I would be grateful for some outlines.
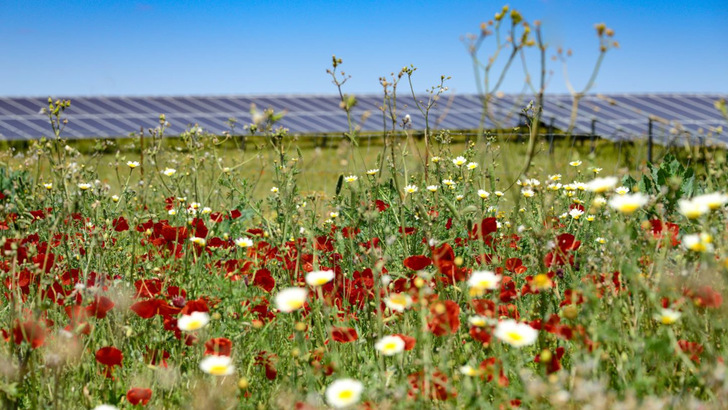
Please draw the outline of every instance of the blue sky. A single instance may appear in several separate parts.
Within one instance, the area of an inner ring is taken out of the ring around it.
[[[724,0],[688,1],[619,0],[599,1],[534,0],[526,1],[361,1],[214,1],[206,2],[154,1],[43,1],[7,0],[0,3],[0,96],[25,96],[252,94],[330,94],[336,92],[325,72],[333,53],[344,59],[343,69],[352,76],[344,91],[355,93],[379,93],[378,78],[411,63],[419,68],[413,78],[418,92],[436,84],[441,74],[451,76],[450,89],[458,93],[476,92],[470,59],[460,38],[466,33],[477,33],[481,22],[489,20],[505,3],[520,10],[528,21],[540,19],[552,53],[558,45],[575,51],[569,65],[572,82],[578,87],[586,81],[597,55],[597,41],[593,23],[604,22],[615,31],[621,47],[608,53],[593,92],[728,92],[728,6]],[[516,93],[523,88],[523,72],[520,62],[511,68],[501,90]],[[547,91],[566,92],[560,64],[549,61],[549,70],[554,70]],[[484,44],[482,57],[493,51],[493,40]]]

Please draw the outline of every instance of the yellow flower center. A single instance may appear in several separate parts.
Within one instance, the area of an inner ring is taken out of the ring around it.
[[[224,375],[227,371],[228,367],[225,365],[221,364],[217,364],[210,367],[209,372],[210,374],[215,375]]]
[[[352,398],[354,394],[352,390],[342,390],[339,394],[339,398],[344,400]]]
[[[517,332],[513,331],[510,331],[506,333],[506,335],[510,340],[514,342],[518,342],[523,340],[523,336]]]

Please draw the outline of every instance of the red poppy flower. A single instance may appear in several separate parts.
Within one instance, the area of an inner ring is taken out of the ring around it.
[[[410,256],[403,260],[404,266],[412,270],[418,271],[423,269],[432,264],[432,260],[428,257],[424,255],[413,255],[415,256]]]
[[[114,366],[122,366],[123,355],[121,351],[114,347],[110,346],[108,347],[104,347],[98,350],[95,355],[96,360],[101,364],[107,366],[105,370],[105,376],[111,379]]]
[[[126,397],[130,404],[135,405],[140,405],[144,406],[148,403],[152,396],[152,390],[147,388],[140,388],[134,387],[127,392]]]
[[[379,212],[383,212],[387,210],[390,206],[390,205],[381,200],[377,200],[376,199],[375,204],[376,207]]]
[[[447,376],[438,370],[435,370],[430,377],[426,377],[425,373],[421,371],[407,376],[408,381],[411,387],[408,396],[412,398],[419,396],[428,391],[431,398],[435,400],[445,400],[450,396],[456,396],[457,394],[453,391],[448,391],[448,387],[447,384],[448,380]]]
[[[460,325],[460,308],[458,304],[450,300],[443,301],[436,301],[430,305],[430,311],[431,314],[428,321],[428,327],[431,332],[436,335],[439,336],[455,333],[458,329]]]
[[[14,341],[15,344],[19,344],[24,341],[30,344],[33,349],[37,348],[43,345],[45,338],[45,328],[35,321],[27,321],[22,323],[17,322],[13,329]]]
[[[112,225],[114,229],[116,232],[120,232],[129,230],[129,228],[128,221],[122,216],[113,220]]]
[[[356,330],[352,328],[344,327],[332,327],[331,333],[332,335],[332,339],[338,342],[345,343],[356,341],[358,338],[358,334]]]
[[[408,336],[403,334],[394,334],[393,336],[399,337],[401,339],[405,342],[405,345],[404,350],[407,351],[411,350],[415,347],[416,341],[417,340],[413,337]]]
[[[90,305],[86,307],[86,311],[89,315],[97,317],[98,319],[102,319],[106,317],[107,313],[114,307],[114,303],[107,297],[103,296],[97,296],[94,300]]]
[[[227,356],[231,356],[232,347],[232,343],[229,339],[225,338],[214,338],[205,343],[205,355]]]

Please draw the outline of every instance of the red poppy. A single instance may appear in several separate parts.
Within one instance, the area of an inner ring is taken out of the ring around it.
[[[352,328],[344,327],[332,327],[331,333],[333,340],[338,342],[345,343],[356,341],[358,338],[358,334],[356,330]]]
[[[89,315],[97,317],[98,319],[102,319],[106,317],[107,313],[114,307],[114,303],[107,297],[103,296],[97,296],[94,300],[90,305],[86,307],[86,311]]]
[[[17,322],[13,329],[14,341],[15,344],[19,344],[24,341],[30,344],[31,348],[35,349],[43,345],[46,333],[44,327],[34,321],[28,321],[21,323]]]
[[[458,394],[453,391],[448,391],[447,384],[448,380],[447,376],[438,370],[435,370],[429,378],[422,371],[408,375],[407,378],[411,387],[408,396],[412,398],[425,394],[428,392],[430,397],[435,400],[445,400],[450,396],[454,397]]]
[[[527,268],[523,264],[522,260],[519,258],[508,258],[505,263],[505,269],[512,273],[521,274],[526,272]]]
[[[460,324],[460,308],[458,304],[450,300],[443,301],[436,301],[430,305],[430,316],[428,322],[428,327],[431,332],[436,335],[439,336],[455,333],[459,328]]]
[[[408,336],[403,334],[394,334],[393,336],[399,337],[401,339],[405,342],[405,345],[404,350],[407,351],[411,350],[415,347],[416,341],[417,340],[413,337]]]
[[[107,366],[105,370],[105,376],[111,379],[114,366],[122,366],[123,355],[121,351],[114,347],[110,346],[101,348],[97,351],[95,355],[96,361],[103,365]]]
[[[407,257],[404,261],[404,266],[412,270],[418,271],[423,269],[432,264],[432,260],[428,257],[424,255],[415,255]]]
[[[546,370],[547,374],[551,374],[556,372],[562,368],[561,361],[564,355],[565,351],[564,347],[558,347],[555,353],[549,353],[549,359],[543,364],[546,366]],[[534,362],[541,363],[543,359],[542,356],[543,353],[540,353],[535,356]]]
[[[150,400],[152,396],[152,390],[147,388],[140,388],[134,387],[127,392],[126,397],[130,404],[135,405],[140,405],[145,406]]]
[[[275,280],[272,276],[270,271],[266,268],[263,268],[255,272],[253,281],[253,285],[257,286],[267,292],[271,292],[275,286]]]
[[[387,210],[390,206],[390,205],[381,200],[377,200],[376,199],[375,204],[376,207],[379,212],[383,212]]]
[[[227,356],[231,356],[232,347],[232,343],[229,339],[221,337],[222,338],[214,338],[205,343],[205,355]]]
[[[128,221],[122,216],[113,220],[112,225],[115,231],[118,232],[127,231],[129,228]]]

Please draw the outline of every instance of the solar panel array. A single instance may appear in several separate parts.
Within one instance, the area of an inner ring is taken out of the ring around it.
[[[70,139],[123,137],[139,130],[159,126],[159,114],[164,114],[171,125],[166,135],[178,135],[196,123],[207,132],[219,134],[229,130],[227,120],[234,117],[240,125],[252,122],[250,110],[253,103],[260,109],[271,108],[287,112],[279,124],[295,134],[341,133],[348,130],[346,115],[340,107],[338,96],[301,95],[297,96],[270,95],[266,96],[185,96],[163,97],[71,97],[71,107],[66,110],[67,125],[62,136]],[[728,137],[715,132],[718,126],[728,130],[728,125],[713,103],[728,96],[715,94],[612,94],[608,95],[588,95],[581,98],[573,132],[581,134],[591,134],[593,120],[597,136],[613,140],[627,140],[647,137],[649,117],[653,119],[653,135],[658,142],[674,142],[682,138],[704,138],[709,143],[728,143]],[[52,134],[48,119],[40,110],[47,105],[47,98],[18,98],[0,97],[0,139],[9,140],[35,139]],[[478,129],[483,111],[480,97],[476,95],[443,95],[431,111],[430,122],[432,128],[461,130]],[[512,128],[523,122],[519,114],[534,96],[503,95],[492,98],[485,120],[485,128]],[[353,119],[363,132],[381,131],[383,127],[382,110],[383,100],[381,96],[357,95],[357,104],[353,110]],[[546,95],[542,121],[563,130],[569,128],[573,99],[568,95]],[[426,126],[412,96],[397,98],[397,113],[400,118],[410,114],[412,128],[421,129]]]

